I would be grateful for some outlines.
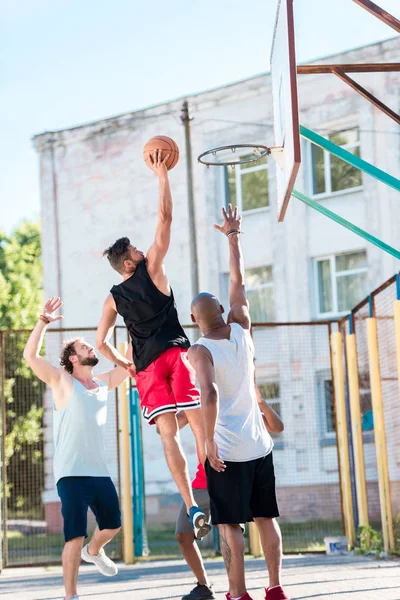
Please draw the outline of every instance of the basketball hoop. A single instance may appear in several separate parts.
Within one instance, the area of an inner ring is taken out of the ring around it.
[[[233,169],[237,165],[250,163],[254,163],[263,158],[267,157],[271,152],[271,148],[263,145],[249,144],[230,144],[232,145],[223,146],[211,149],[201,153],[198,157],[198,162],[207,166],[208,169],[211,166],[232,166]],[[230,159],[229,153],[225,158],[224,153],[231,152],[231,156],[235,154],[237,149],[246,149],[251,152],[243,156],[238,155],[234,158]],[[208,160],[204,160],[208,155],[217,156],[217,154],[223,154],[225,160],[214,161]]]

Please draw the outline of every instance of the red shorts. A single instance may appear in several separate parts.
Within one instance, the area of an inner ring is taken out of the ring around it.
[[[200,397],[199,392],[195,386],[195,372],[187,359],[187,349],[173,347],[164,352],[150,364],[147,368],[136,375],[136,384],[144,417],[150,424],[154,424],[155,417],[168,412],[176,412],[180,410],[188,410],[200,407]]]

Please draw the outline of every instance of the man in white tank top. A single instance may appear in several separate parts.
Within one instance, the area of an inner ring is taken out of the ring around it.
[[[118,568],[106,555],[103,548],[120,531],[121,523],[118,497],[106,465],[104,439],[107,410],[107,397],[108,391],[119,386],[129,374],[124,368],[118,367],[97,376],[93,376],[93,367],[99,362],[92,345],[79,338],[67,341],[64,345],[60,358],[61,368],[55,367],[40,355],[45,332],[49,324],[63,318],[56,313],[62,304],[61,300],[54,297],[47,301],[31,334],[24,350],[24,358],[38,378],[52,388],[54,403],[53,418],[55,451],[53,464],[56,484],[61,501],[64,524],[65,544],[62,557],[65,591],[65,600],[77,600],[77,580],[81,558],[87,562],[94,563],[103,575],[112,576],[117,574]],[[82,548],[87,532],[87,513],[89,506],[96,517],[97,527],[89,544]]]
[[[244,540],[240,523],[254,521],[259,531],[269,573],[269,586],[266,590],[265,600],[288,600],[280,581],[282,547],[280,530],[275,518],[279,516],[275,492],[275,479],[272,455],[273,442],[263,422],[262,412],[269,431],[276,432],[282,431],[283,425],[276,413],[263,402],[255,385],[254,350],[250,332],[251,325],[248,304],[245,293],[243,263],[239,238],[241,231],[241,216],[229,204],[227,212],[223,209],[224,224],[214,226],[228,237],[230,256],[230,285],[229,292],[230,310],[226,324],[223,315],[224,310],[215,296],[205,293],[197,295],[192,304],[192,320],[198,324],[203,335],[189,351],[189,359],[196,371],[201,390],[201,404],[205,426],[207,459],[205,466],[211,507],[212,522],[219,527],[222,552],[227,570],[230,588],[226,600],[251,600],[246,590],[244,567]]]

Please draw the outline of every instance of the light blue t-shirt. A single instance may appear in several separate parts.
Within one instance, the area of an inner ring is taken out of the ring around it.
[[[107,406],[108,386],[103,382],[97,379],[98,389],[94,390],[87,390],[77,379],[73,378],[73,387],[71,397],[68,403],[64,409],[58,411],[53,404],[53,426],[55,450],[53,465],[56,484],[62,477],[78,476],[109,477],[105,456],[105,430],[107,415]]]

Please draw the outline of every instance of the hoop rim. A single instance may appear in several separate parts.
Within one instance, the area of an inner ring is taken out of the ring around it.
[[[261,144],[253,144],[249,143],[247,144],[232,144],[218,147],[207,150],[199,155],[197,159],[198,162],[207,166],[232,166],[256,162],[261,159],[271,154],[271,148]],[[246,160],[242,160],[218,162],[212,162],[203,160],[205,156],[219,152],[225,150],[232,150],[233,153],[237,148],[247,148],[255,150],[259,150],[264,151],[257,155],[255,153],[254,157],[249,158]]]

